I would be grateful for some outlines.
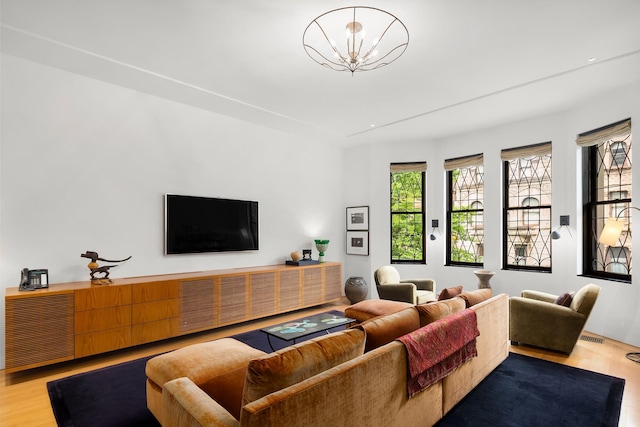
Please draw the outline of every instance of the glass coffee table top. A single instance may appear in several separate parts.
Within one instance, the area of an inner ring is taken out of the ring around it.
[[[259,329],[266,333],[268,337],[273,336],[286,341],[294,340],[311,334],[328,330],[337,326],[346,325],[355,322],[355,319],[350,318],[329,313],[321,313],[301,319],[286,322]]]

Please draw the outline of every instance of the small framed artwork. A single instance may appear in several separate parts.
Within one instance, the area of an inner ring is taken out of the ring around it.
[[[346,250],[347,254],[360,255],[369,256],[369,233],[366,231],[347,231],[347,246]]]
[[[354,230],[369,230],[369,206],[361,206],[359,207],[346,207],[346,215],[347,231]]]

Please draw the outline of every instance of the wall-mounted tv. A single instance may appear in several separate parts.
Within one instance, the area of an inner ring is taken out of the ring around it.
[[[166,194],[165,199],[165,254],[175,254],[258,250],[258,201],[251,201]]]

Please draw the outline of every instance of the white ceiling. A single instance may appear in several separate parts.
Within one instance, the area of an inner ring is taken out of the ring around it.
[[[593,95],[640,80],[640,0],[410,0],[358,2],[364,5],[385,9],[402,20],[410,32],[409,48],[395,63],[378,70],[354,74],[328,70],[309,59],[302,46],[302,34],[311,20],[330,9],[354,5],[343,1],[295,0],[2,0],[0,13],[2,24],[2,52],[285,131],[347,145],[389,141],[427,140],[561,110]]]

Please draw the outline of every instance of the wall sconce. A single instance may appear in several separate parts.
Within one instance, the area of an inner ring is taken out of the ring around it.
[[[440,233],[438,229],[439,225],[439,220],[435,219],[431,221],[432,223],[432,232],[430,235],[430,240],[436,240],[436,237],[434,233],[436,231],[437,231],[439,235]]]
[[[555,230],[551,233],[551,238],[555,240],[560,239],[562,235],[558,232],[562,227],[567,226],[567,231],[572,238],[569,227],[570,223],[570,216],[568,215],[561,215],[560,218],[560,226]]]
[[[627,222],[619,220],[619,219],[623,212],[630,209],[634,209],[640,211],[640,208],[631,206],[621,210],[615,218],[611,217],[605,221],[605,225],[597,241],[608,246],[617,246],[619,238],[623,230],[624,226]]]

